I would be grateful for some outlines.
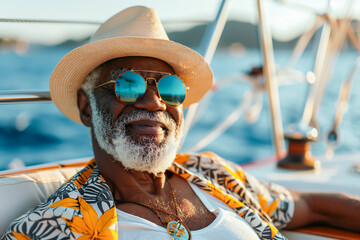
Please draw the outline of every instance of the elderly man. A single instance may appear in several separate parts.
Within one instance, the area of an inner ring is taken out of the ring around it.
[[[183,108],[198,101],[210,89],[212,82],[212,71],[202,57],[194,51],[169,40],[154,10],[144,7],[133,7],[120,12],[103,24],[93,37],[90,43],[72,51],[61,60],[50,78],[50,89],[54,103],[68,117],[90,128],[95,158],[81,171],[67,182],[44,203],[26,213],[12,223],[3,239],[202,239],[286,239],[276,228],[292,228],[319,222],[359,231],[359,201],[342,195],[309,194],[290,192],[282,187],[262,182],[245,173],[240,167],[211,153],[193,155],[177,153],[182,134],[183,118]]]

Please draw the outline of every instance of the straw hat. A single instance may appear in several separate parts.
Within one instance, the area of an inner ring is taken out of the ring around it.
[[[202,56],[193,50],[182,45],[169,40],[167,35],[154,9],[141,6],[137,6],[126,9],[115,15],[104,23],[100,27],[92,37],[89,43],[73,50],[64,57],[60,61],[53,72],[50,79],[50,91],[52,99],[61,112],[71,119],[81,124],[77,103],[77,93],[87,75],[94,69],[106,61],[116,58],[130,56],[140,56],[157,58],[168,63],[185,83],[190,88],[183,106],[185,108],[194,103],[198,102],[212,86],[213,75],[209,66]]]

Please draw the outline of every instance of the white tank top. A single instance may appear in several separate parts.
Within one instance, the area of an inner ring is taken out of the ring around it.
[[[230,239],[235,240],[259,240],[259,238],[254,230],[249,225],[246,221],[237,214],[228,206],[213,196],[203,191],[193,184],[189,184],[208,210],[214,213],[217,217],[212,223],[203,229],[191,231],[191,239],[194,240]],[[117,209],[118,224],[119,240],[124,240],[122,239],[130,240],[161,239],[170,239],[167,229],[147,220],[134,215],[129,214],[121,210]]]

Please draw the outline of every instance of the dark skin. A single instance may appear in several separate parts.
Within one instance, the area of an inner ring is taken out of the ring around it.
[[[175,220],[176,210],[171,190],[173,188],[176,201],[180,211],[179,215],[181,219],[190,230],[202,229],[212,223],[216,216],[212,213],[208,211],[186,181],[175,175],[170,177],[165,174],[156,175],[151,173],[135,171],[136,170],[126,170],[119,162],[115,162],[112,157],[100,148],[95,136],[92,133],[92,144],[97,165],[100,171],[110,188],[115,200],[120,201],[124,203],[117,204],[117,208],[131,214],[138,216],[165,227],[156,214],[151,210],[145,207],[130,202],[144,203],[165,211],[171,213],[168,214],[158,211],[162,218],[167,221]],[[168,107],[165,103],[160,100],[153,81],[142,99],[134,104],[126,105],[120,102],[115,95],[111,84],[99,88],[94,91],[95,98],[100,109],[106,109],[113,115],[113,124],[120,115],[130,113],[136,109],[145,109],[149,111],[167,111],[175,121],[177,125],[181,123],[183,119],[183,111],[182,106],[176,107]],[[99,81],[96,85],[104,83],[110,80],[109,74],[111,70],[118,69],[129,68],[137,70],[150,70],[174,74],[173,69],[166,63],[157,59],[141,57],[129,57],[127,58],[121,58],[110,61],[104,64]],[[145,135],[157,143],[163,142],[167,137],[167,130],[162,128],[162,124],[148,120],[136,122],[128,127],[128,132],[135,141],[141,141],[141,136]],[[78,104],[82,121],[88,127],[93,128],[91,114],[91,109],[88,98],[84,92],[80,90],[78,93]],[[160,78],[159,74],[153,73],[142,73],[145,78],[149,77]]]
[[[100,171],[110,188],[115,200],[119,201],[116,207],[126,212],[148,220],[161,226],[166,227],[152,210],[131,202],[144,203],[165,211],[171,214],[159,212],[162,218],[166,221],[177,220],[173,217],[177,214],[174,200],[179,207],[181,219],[190,230],[196,230],[204,228],[213,222],[216,216],[205,207],[186,181],[175,175],[171,176],[166,173],[157,175],[150,173],[126,169],[118,162],[114,161],[112,157],[100,148],[92,129],[92,143],[96,162]],[[291,191],[295,204],[294,216],[286,229],[296,228],[316,223],[321,223],[358,232],[360,228],[360,199],[342,194],[305,193]],[[100,109],[105,109],[113,115],[113,124],[121,114],[130,113],[136,109],[145,109],[149,111],[159,111],[168,112],[177,124],[181,124],[183,117],[183,111],[182,106],[176,107],[169,107],[160,100],[153,81],[141,100],[131,105],[125,105],[118,100],[111,85],[98,88],[94,92],[97,103]],[[166,63],[158,59],[142,57],[126,57],[112,60],[104,64],[102,72],[97,85],[110,81],[109,72],[115,69],[131,68],[137,70],[150,70],[175,74],[172,68]],[[167,138],[167,131],[161,123],[149,121],[139,121],[128,126],[128,132],[135,141],[140,141],[143,135],[159,144]],[[84,125],[93,129],[91,109],[88,98],[83,91],[78,90],[78,105],[81,119]],[[161,76],[155,73],[142,73],[145,78],[150,77],[157,79]],[[169,182],[174,190],[175,199],[173,198]]]

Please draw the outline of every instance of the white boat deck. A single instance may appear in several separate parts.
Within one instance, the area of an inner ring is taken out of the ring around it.
[[[348,194],[354,196],[360,197],[360,172],[356,172],[354,166],[356,164],[360,164],[360,154],[346,154],[342,155],[336,155],[333,159],[329,160],[321,157],[316,158],[321,162],[321,168],[314,170],[299,171],[282,169],[277,167],[275,161],[269,159],[244,167],[248,173],[249,173],[264,181],[276,183],[290,189],[302,191],[319,192],[339,192]],[[292,240],[303,239],[319,240],[332,239],[339,239],[338,237],[332,238],[320,236],[316,236],[303,233],[288,231],[281,231],[287,238]],[[341,237],[341,239],[360,239],[357,237]]]
[[[344,155],[336,155],[333,159],[329,160],[322,158],[318,158],[321,163],[321,168],[316,170],[299,171],[282,169],[278,168],[275,163],[268,163],[252,165],[245,167],[246,171],[260,179],[264,180],[264,181],[276,183],[290,189],[303,191],[322,192],[340,192],[349,194],[355,196],[360,197],[360,172],[354,171],[354,164],[360,164],[360,154],[346,154]]]
[[[289,240],[332,240],[336,238],[331,238],[319,236],[312,235],[303,233],[288,231],[281,231],[282,234]]]

